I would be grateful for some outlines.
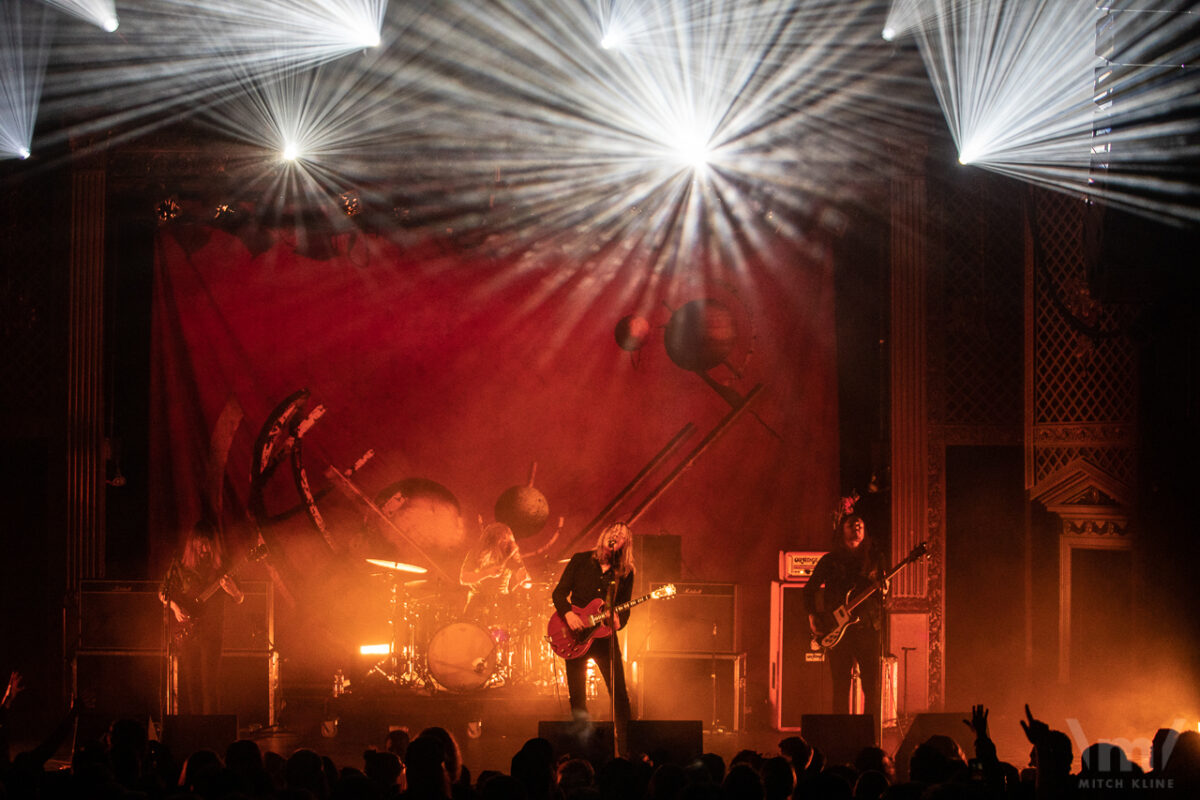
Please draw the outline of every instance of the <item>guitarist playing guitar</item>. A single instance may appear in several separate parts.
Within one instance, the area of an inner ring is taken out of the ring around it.
[[[226,596],[236,603],[243,603],[244,595],[225,564],[220,539],[214,526],[202,518],[189,532],[183,543],[180,556],[173,560],[160,591],[160,599],[185,632],[177,649],[179,676],[179,714],[211,714],[217,712],[224,619],[224,603]]]
[[[630,602],[634,580],[634,569],[631,531],[625,523],[616,523],[606,527],[600,534],[593,549],[574,554],[564,569],[552,595],[557,615],[571,632],[582,633],[591,627],[574,608],[582,609],[600,599],[608,609]],[[572,716],[581,722],[588,719],[586,700],[586,665],[589,658],[594,660],[614,701],[614,714],[618,740],[623,742],[625,729],[630,716],[630,703],[625,681],[624,667],[617,636],[596,636],[582,654],[564,659]],[[627,623],[629,612],[628,608],[617,615],[618,628]]]
[[[803,593],[810,629],[816,640],[825,637],[833,626],[828,616],[851,594],[865,589],[878,588],[872,595],[858,605],[854,612],[859,621],[846,627],[839,641],[825,652],[831,670],[834,713],[849,713],[851,676],[854,663],[858,664],[865,703],[864,710],[879,720],[881,711],[880,698],[881,631],[883,598],[887,590],[885,565],[866,533],[865,523],[859,515],[849,514],[840,519],[833,550],[822,557],[815,566]]]

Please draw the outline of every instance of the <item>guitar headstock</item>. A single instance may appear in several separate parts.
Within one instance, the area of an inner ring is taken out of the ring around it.
[[[677,594],[677,590],[674,584],[667,584],[656,589],[651,594],[652,599],[660,599],[672,597]]]
[[[928,555],[928,546],[926,541],[923,541],[914,547],[905,560],[907,562],[914,562]]]

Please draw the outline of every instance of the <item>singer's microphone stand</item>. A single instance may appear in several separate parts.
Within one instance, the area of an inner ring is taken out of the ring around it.
[[[613,574],[607,593],[606,601],[609,618],[609,626],[611,631],[610,652],[609,656],[610,662],[610,684],[609,689],[611,710],[613,722],[613,758],[620,758],[621,750],[622,734],[619,730],[619,723],[617,715],[617,702],[616,695],[618,660],[617,654],[619,645],[617,638],[618,624],[618,616],[615,611],[617,588],[617,580]]]

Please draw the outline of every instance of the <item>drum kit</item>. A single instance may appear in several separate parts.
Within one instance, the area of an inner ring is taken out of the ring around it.
[[[401,562],[365,559],[389,579],[389,623],[391,638],[386,654],[368,670],[367,676],[379,676],[395,687],[427,693],[462,692],[503,687],[522,687],[551,695],[558,690],[560,678],[542,624],[550,606],[551,585],[526,581],[510,592],[476,596],[465,609],[452,603],[445,594],[460,596],[462,592],[444,593],[433,589],[425,568]]]

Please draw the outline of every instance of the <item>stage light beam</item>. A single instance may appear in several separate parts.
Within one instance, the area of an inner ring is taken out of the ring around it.
[[[600,45],[603,49],[608,50],[619,48],[625,43],[625,37],[618,26],[612,25],[604,33],[600,41]]]

